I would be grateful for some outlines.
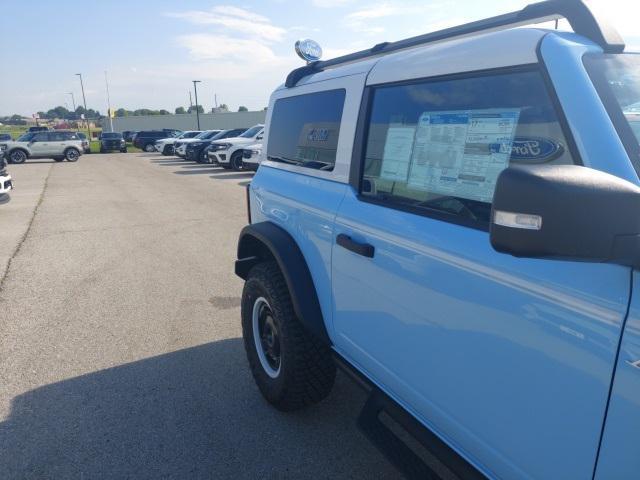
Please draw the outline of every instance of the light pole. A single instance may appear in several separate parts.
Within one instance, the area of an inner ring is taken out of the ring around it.
[[[197,80],[193,80],[195,97],[195,103],[197,122],[197,130],[200,130],[199,111],[198,99],[197,94],[197,83],[201,83],[201,81]]]
[[[106,88],[107,97],[108,109],[108,114],[110,129],[111,132],[113,132],[113,124],[110,100],[109,88],[107,76],[107,71],[104,71]]]
[[[75,100],[73,92],[67,92],[67,94],[71,96],[72,101],[73,111],[75,114],[76,108]]]
[[[87,110],[86,99],[83,84],[82,74],[77,72],[76,76],[79,76],[81,85],[81,88],[85,113],[85,119],[87,123],[88,139],[90,143],[91,140],[91,132],[88,118],[87,117],[88,113]]]

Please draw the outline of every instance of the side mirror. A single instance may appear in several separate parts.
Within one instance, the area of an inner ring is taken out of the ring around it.
[[[265,137],[263,136],[265,135],[261,134],[257,136],[256,139],[257,140],[261,140]]]
[[[607,173],[580,166],[538,166],[506,168],[498,178],[492,208],[490,235],[491,244],[496,251],[519,257],[613,263],[640,268],[640,187]]]

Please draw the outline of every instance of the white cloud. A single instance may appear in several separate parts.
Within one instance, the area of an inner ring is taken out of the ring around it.
[[[370,34],[376,34],[385,32],[386,30],[383,20],[392,17],[401,17],[414,18],[418,16],[437,22],[441,19],[445,19],[451,10],[449,1],[443,0],[443,1],[425,4],[421,3],[401,2],[396,1],[373,4],[361,9],[352,12],[345,17],[344,21],[344,25],[348,28],[356,32]]]
[[[354,3],[354,0],[312,0],[313,5],[320,8],[332,8],[345,6]]]
[[[249,37],[258,38],[264,41],[275,42],[282,40],[287,30],[272,24],[268,18],[250,11],[238,7],[227,5],[219,5],[207,11],[200,11],[194,10],[182,12],[173,12],[167,13],[164,15],[174,18],[182,19],[194,24],[201,25],[214,25],[222,27],[228,30],[237,32]]]
[[[257,40],[236,38],[223,35],[203,33],[190,34],[177,37],[178,44],[188,49],[190,58],[198,61],[202,60],[235,59],[243,63],[260,62],[271,62],[275,60],[276,56],[270,48]]]

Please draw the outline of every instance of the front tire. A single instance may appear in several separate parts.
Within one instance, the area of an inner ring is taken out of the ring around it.
[[[244,286],[241,307],[243,337],[245,349],[254,379],[264,397],[279,410],[291,411],[300,409],[323,400],[330,393],[335,380],[336,368],[331,356],[329,347],[305,330],[295,315],[287,285],[281,272],[275,262],[266,262],[257,265],[250,271]]]
[[[240,171],[242,168],[242,152],[236,152],[231,156],[230,163],[231,168],[235,171]]]
[[[155,148],[153,144],[148,144],[144,146],[144,151],[148,153],[151,153],[155,151]]]
[[[14,150],[9,154],[8,159],[12,164],[20,164],[25,162],[27,158],[27,154],[22,150]]]
[[[77,149],[73,148],[69,148],[65,151],[64,156],[65,154],[65,159],[69,162],[75,162],[79,159],[80,155],[80,153]]]

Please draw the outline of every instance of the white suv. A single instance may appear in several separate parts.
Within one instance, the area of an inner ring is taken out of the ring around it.
[[[4,198],[13,187],[13,183],[11,177],[5,169],[6,165],[4,158],[5,146],[4,144],[0,146],[0,200]]]
[[[193,138],[202,133],[201,131],[186,131],[178,136],[165,138],[164,139],[156,140],[155,144],[154,144],[156,151],[166,156],[174,154],[174,146],[175,142],[180,140],[185,139]]]
[[[219,165],[226,169],[231,169],[238,170],[242,169],[243,157],[243,148],[260,142],[263,138],[264,132],[264,125],[260,124],[250,128],[238,137],[233,137],[218,141],[212,142],[208,152],[208,157],[211,163]]]
[[[52,158],[57,161],[61,161],[66,160],[70,162],[76,162],[84,151],[82,140],[76,132],[64,131],[40,131],[26,133],[14,141],[4,143],[6,147],[5,155],[9,163],[18,164],[23,163],[29,158]]]
[[[242,169],[246,170],[250,170],[257,171],[258,167],[262,160],[262,142],[243,147]]]

